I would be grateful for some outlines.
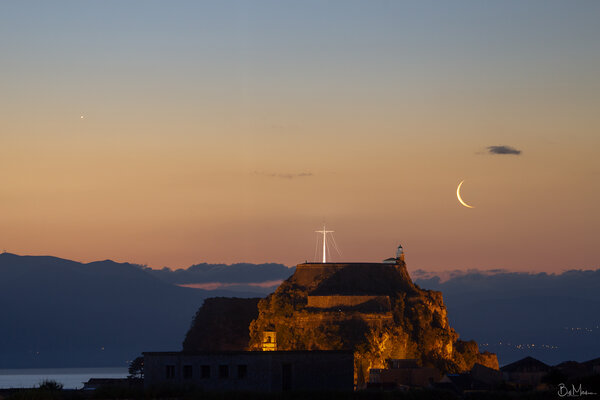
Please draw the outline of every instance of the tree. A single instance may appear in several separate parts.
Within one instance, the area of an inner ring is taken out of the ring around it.
[[[42,390],[53,391],[59,391],[63,389],[63,384],[58,382],[54,380],[50,380],[46,379],[48,380],[44,380],[39,384],[38,388]]]
[[[144,377],[144,360],[143,356],[138,356],[132,361],[131,362],[128,369],[129,376],[127,377],[130,379],[143,379]]]

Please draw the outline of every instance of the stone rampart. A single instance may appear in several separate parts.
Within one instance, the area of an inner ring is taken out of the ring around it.
[[[364,295],[360,296],[344,295],[329,295],[319,296],[309,295],[308,300],[307,307],[314,308],[319,308],[326,309],[340,307],[355,307],[368,302],[377,303],[388,310],[391,310],[389,296],[372,296]]]

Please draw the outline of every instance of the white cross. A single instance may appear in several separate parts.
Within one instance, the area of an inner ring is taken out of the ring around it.
[[[319,231],[314,231],[323,234],[323,255],[322,262],[325,263],[326,263],[326,234],[328,233],[332,233],[335,231],[329,231],[325,229],[325,225],[324,223],[323,230]]]

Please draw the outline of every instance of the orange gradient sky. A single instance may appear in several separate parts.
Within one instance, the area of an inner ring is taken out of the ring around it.
[[[0,249],[19,254],[47,254],[84,261],[108,259],[176,268],[202,262],[279,262],[290,266],[314,258],[316,232],[324,220],[333,231],[344,260],[376,261],[393,255],[398,242],[404,245],[409,269],[499,268],[553,272],[573,268],[594,268],[600,265],[600,79],[600,31],[598,2],[427,2],[349,1],[285,3],[275,2],[111,2],[7,2],[0,3],[0,125]],[[520,155],[492,155],[486,149],[494,145],[507,145],[523,151]],[[464,179],[462,197],[476,208],[462,208],[455,197],[456,185]]]

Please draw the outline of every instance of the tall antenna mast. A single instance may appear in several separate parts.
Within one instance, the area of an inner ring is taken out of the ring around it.
[[[323,234],[323,255],[322,262],[325,263],[326,263],[326,248],[327,250],[326,243],[326,234],[328,233],[332,233],[335,231],[330,231],[326,230],[325,225],[324,223],[323,230],[321,231],[314,231]]]

